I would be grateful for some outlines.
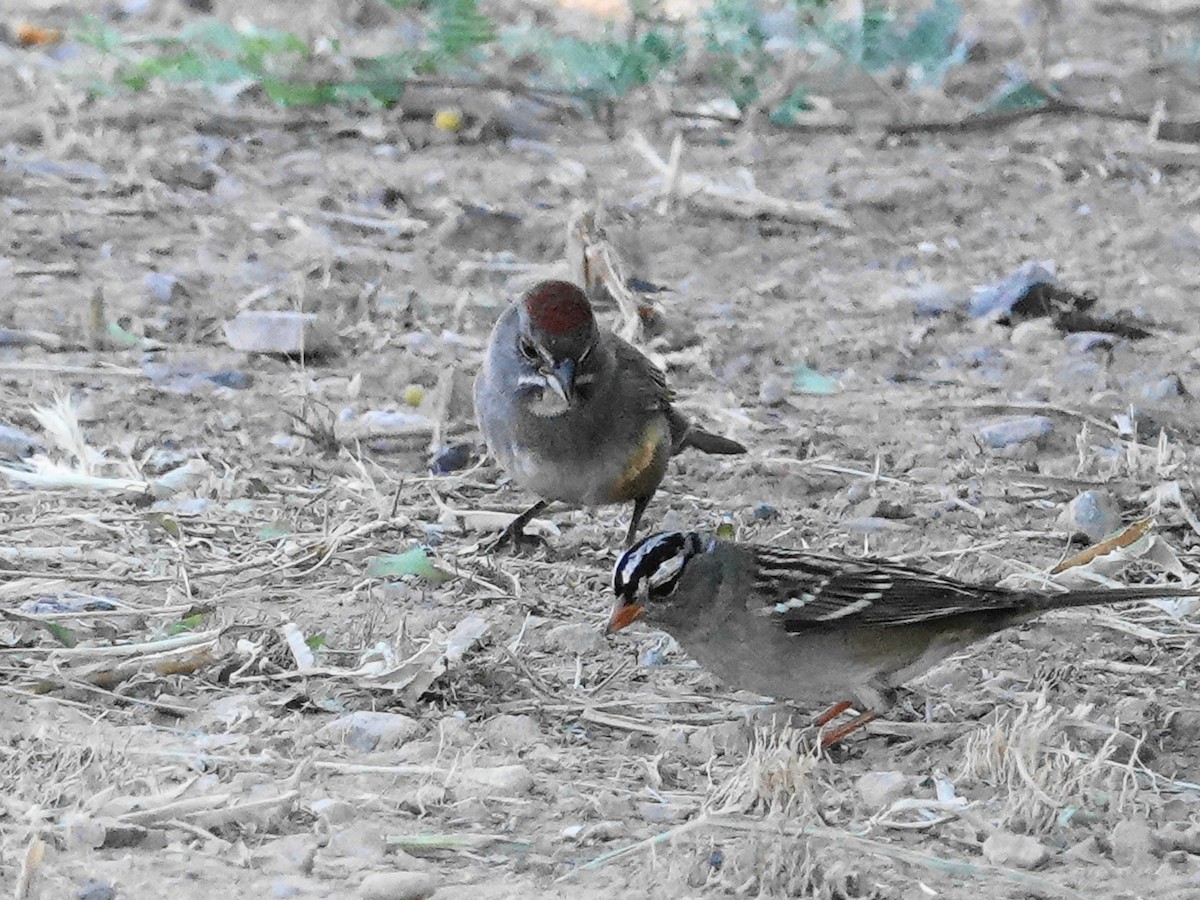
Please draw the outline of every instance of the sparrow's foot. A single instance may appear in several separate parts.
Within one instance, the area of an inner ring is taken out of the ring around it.
[[[860,729],[877,717],[877,713],[869,711],[857,716],[849,722],[831,731],[821,733],[820,747],[823,751],[837,744],[856,731]]]
[[[841,701],[831,706],[813,720],[813,725],[819,728],[824,726],[834,719],[840,716],[852,707],[852,701]]]
[[[823,751],[837,744],[856,731],[860,729],[877,717],[877,712],[869,710],[856,716],[848,722],[836,727],[826,730],[826,726],[854,707],[854,702],[846,700],[835,703],[812,720],[812,725],[818,730],[820,747]]]

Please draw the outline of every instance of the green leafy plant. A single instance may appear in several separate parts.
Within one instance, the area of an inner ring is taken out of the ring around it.
[[[393,103],[402,95],[405,82],[415,76],[473,64],[475,50],[497,39],[492,21],[479,10],[476,0],[432,0],[425,5],[429,24],[419,45],[396,53],[341,62],[339,77],[316,79],[311,74],[318,65],[318,53],[300,38],[288,32],[246,27],[237,28],[216,20],[203,22],[173,35],[127,41],[116,31],[91,20],[78,34],[80,41],[121,60],[115,75],[117,84],[140,91],[156,81],[210,85],[258,84],[269,99],[286,106],[354,102]],[[392,0],[391,5],[403,9],[415,7],[415,3]]]
[[[1043,90],[1032,84],[1022,76],[1008,81],[999,88],[988,100],[987,108],[994,111],[1011,111],[1040,108],[1046,105],[1050,99]]]
[[[305,640],[305,644],[314,652],[324,648],[327,642],[326,634],[320,633],[309,636]]]
[[[785,127],[795,125],[799,113],[812,109],[807,90],[802,86],[797,86],[782,102],[769,112],[768,117],[773,124]]]
[[[597,40],[555,35],[538,28],[500,30],[475,0],[384,0],[419,25],[416,39],[391,53],[359,58],[344,55],[336,42],[318,48],[288,32],[205,21],[173,35],[127,38],[95,19],[86,23],[77,38],[118,61],[114,83],[138,91],[156,82],[201,84],[214,88],[255,86],[281,106],[360,102],[385,105],[397,101],[411,80],[450,72],[487,82],[489,61],[508,61],[512,71],[531,72],[524,87],[564,90],[584,98],[611,117],[616,100],[660,79],[668,79],[688,52],[679,27],[652,19],[648,0],[631,0],[632,22],[623,34],[611,29]],[[915,18],[901,22],[881,2],[871,2],[856,23],[833,21],[826,0],[793,0],[802,43],[831,51],[844,62],[872,71],[901,68],[911,83],[934,83],[965,57],[965,45],[957,36],[961,15],[959,0],[936,0]],[[723,90],[742,111],[759,100],[766,82],[779,67],[755,0],[714,0],[701,16],[699,37],[703,77]],[[803,85],[787,85],[791,92],[768,115],[778,125],[791,125],[810,105]]]
[[[205,618],[205,614],[199,613],[184,618],[170,625],[167,630],[168,636],[173,636],[192,631],[201,625]]]
[[[288,102],[292,97],[294,81],[302,76],[312,59],[312,50],[297,37],[289,33],[251,28],[238,29],[214,19],[186,28],[177,35],[147,38],[134,42],[123,42],[110,28],[84,29],[78,38],[105,53],[118,56],[121,61],[115,75],[117,83],[134,90],[143,90],[155,81],[192,82],[215,86],[244,82],[260,83],[267,95],[281,102]],[[147,46],[159,52],[147,54],[141,51]]]
[[[63,646],[71,649],[77,645],[77,638],[72,630],[55,622],[47,621],[43,621],[38,623],[47,631]]]
[[[766,49],[766,35],[761,26],[757,10],[746,0],[716,0],[702,15],[704,49],[710,60],[709,72],[739,108],[743,110],[755,101],[761,93],[760,82],[772,64],[773,59]]]
[[[431,16],[435,25],[430,34],[432,62],[436,64],[444,58],[460,60],[476,49],[495,40],[497,35],[492,21],[478,9],[476,0],[442,0],[431,4]]]
[[[902,67],[912,84],[939,84],[948,70],[965,62],[968,45],[957,37],[963,10],[958,0],[934,0],[932,7],[919,13],[910,28],[898,21],[887,6],[879,3],[871,3],[865,8],[861,23],[830,22],[818,27],[822,38],[839,52],[845,60],[872,73]]]
[[[633,38],[623,40],[611,36],[599,41],[587,41],[571,37],[554,38],[546,48],[546,70],[551,79],[563,88],[597,98],[612,99],[624,96],[637,87],[648,85],[682,54],[682,46],[664,33],[654,30]]]

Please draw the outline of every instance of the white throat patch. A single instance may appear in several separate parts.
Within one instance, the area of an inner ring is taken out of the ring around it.
[[[554,417],[565,413],[569,408],[569,403],[557,392],[549,386],[545,377],[539,374],[522,374],[519,379],[519,384],[523,387],[535,386],[540,388],[540,394],[530,394],[525,400],[525,407],[534,414],[541,417]]]

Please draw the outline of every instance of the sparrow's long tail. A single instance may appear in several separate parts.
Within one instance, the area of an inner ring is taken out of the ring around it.
[[[1200,597],[1200,585],[1189,588],[1170,586],[1157,587],[1153,586],[1113,588],[1100,587],[1077,589],[1059,593],[1030,592],[1023,595],[1021,607],[1034,611],[1045,612],[1050,610],[1093,605],[1111,605],[1124,602],[1179,597]]]

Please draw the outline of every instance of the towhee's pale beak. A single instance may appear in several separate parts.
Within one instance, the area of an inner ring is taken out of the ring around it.
[[[566,404],[570,405],[574,397],[575,363],[573,359],[565,359],[554,367],[552,371],[545,375],[547,386],[557,394]]]

